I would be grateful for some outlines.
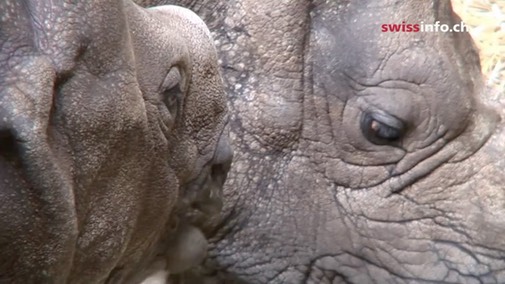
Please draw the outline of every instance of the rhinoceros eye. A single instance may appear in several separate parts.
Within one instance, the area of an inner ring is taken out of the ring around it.
[[[162,99],[167,108],[172,116],[173,118],[177,117],[182,99],[181,78],[180,72],[177,67],[173,67],[168,73],[163,84],[163,88]]]
[[[400,141],[403,136],[405,132],[405,125],[402,121],[397,118],[382,112],[364,112],[361,121],[361,129],[364,136],[371,142],[378,145],[383,145],[394,144]]]
[[[181,99],[182,93],[182,92],[178,83],[177,85],[165,91],[163,95],[164,95],[164,102],[168,109],[170,113],[175,118],[178,114],[178,110]]]

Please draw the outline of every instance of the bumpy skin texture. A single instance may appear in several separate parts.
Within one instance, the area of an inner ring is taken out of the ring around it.
[[[486,95],[482,87],[478,57],[468,33],[380,33],[382,23],[459,23],[459,18],[453,14],[449,1],[394,1],[390,0],[344,1],[201,0],[187,1],[172,1],[191,8],[203,17],[216,38],[231,107],[231,129],[236,160],[224,189],[225,204],[223,220],[214,232],[208,265],[196,272],[209,276],[184,275],[173,281],[182,283],[505,283],[505,212],[504,131],[500,103],[495,107],[481,104]],[[363,119],[368,113],[393,124],[404,124],[400,139],[379,145],[370,141],[361,129]],[[155,5],[164,2],[153,0],[143,4]]]
[[[208,29],[194,13],[182,8],[168,7],[146,10],[129,1],[6,1],[0,3],[0,283],[126,283],[141,279],[143,271],[154,262],[168,263],[176,261],[182,250],[195,255],[184,255],[185,267],[179,264],[179,270],[195,264],[205,255],[206,243],[189,218],[199,212],[201,219],[221,208],[213,206],[214,211],[200,211],[201,206],[215,203],[231,160],[231,153],[225,128],[228,118],[223,87],[217,63],[217,56]],[[200,253],[189,248],[175,246],[173,240],[188,235],[203,242]]]

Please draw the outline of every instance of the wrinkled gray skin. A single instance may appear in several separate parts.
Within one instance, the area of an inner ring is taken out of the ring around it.
[[[107,0],[74,2],[1,0],[0,8],[0,283],[123,283],[138,282],[154,263],[174,273],[201,262],[207,252],[207,242],[198,227],[220,209],[220,190],[231,160],[231,153],[225,128],[228,118],[223,86],[217,63],[217,57],[208,29],[194,13],[182,8],[164,7],[148,11],[128,1]],[[191,245],[181,240],[191,240]]]
[[[231,127],[235,156],[234,163],[224,190],[225,204],[222,220],[212,232],[212,245],[205,266],[193,272],[203,274],[206,279],[187,274],[172,280],[176,283],[505,283],[505,154],[503,122],[496,108],[482,103],[487,95],[483,89],[477,53],[467,33],[380,33],[380,25],[391,23],[459,23],[459,18],[452,13],[449,1],[395,1],[391,0],[343,1],[202,0],[198,1],[171,1],[191,8],[204,18],[216,40],[231,108]],[[373,139],[373,129],[378,129],[378,121],[391,125],[405,124],[403,135],[394,141],[385,141],[381,146],[371,142],[363,132]],[[362,122],[367,113],[378,119],[368,124]],[[153,5],[164,1],[149,1]]]

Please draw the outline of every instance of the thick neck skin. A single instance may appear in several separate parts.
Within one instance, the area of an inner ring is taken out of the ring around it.
[[[213,233],[213,246],[207,266],[231,278],[252,283],[325,283],[338,282],[365,283],[443,281],[448,283],[503,282],[505,218],[504,163],[498,158],[503,151],[504,130],[497,111],[481,104],[482,87],[477,55],[468,34],[448,33],[381,33],[381,24],[398,23],[460,23],[450,10],[449,1],[315,1],[244,1],[225,1],[226,5],[209,1],[194,1],[177,3],[191,6],[205,19],[217,41],[231,108],[231,125],[235,159],[225,190],[225,213],[221,223]],[[392,128],[401,133],[385,140],[380,134]]]

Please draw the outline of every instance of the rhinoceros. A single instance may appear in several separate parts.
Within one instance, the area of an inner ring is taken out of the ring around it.
[[[1,0],[0,5],[0,283],[139,283],[151,268],[163,263],[173,273],[199,263],[206,254],[208,244],[198,226],[214,216],[221,208],[220,191],[232,157],[226,126],[228,119],[225,93],[217,62],[217,55],[208,29],[197,15],[184,8],[167,6],[146,10],[127,0],[69,1],[33,1]]]
[[[173,283],[505,283],[505,177],[503,105],[500,101],[490,101],[481,77],[478,54],[468,33],[446,32],[382,32],[382,25],[458,24],[461,20],[453,12],[449,0],[416,1],[372,0],[357,1],[337,0],[299,0],[283,1],[261,0],[223,0],[163,1],[140,1],[145,5],[157,5],[169,2],[191,8],[206,21],[215,39],[224,76],[231,116],[231,134],[235,157],[224,191],[224,212],[221,219],[207,234],[211,239],[209,257],[201,267],[173,278]]]

